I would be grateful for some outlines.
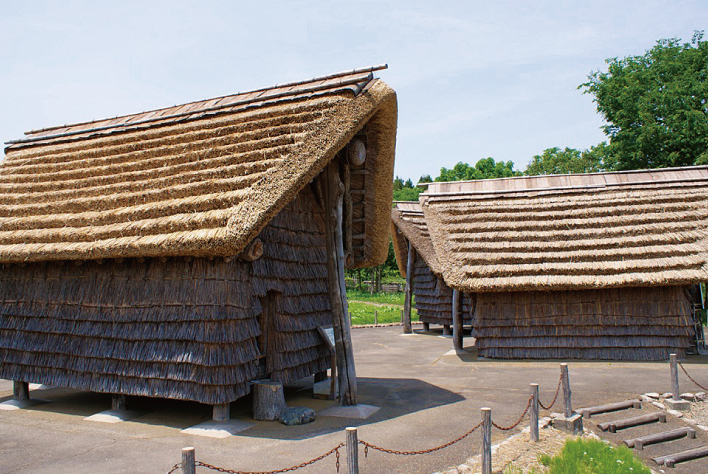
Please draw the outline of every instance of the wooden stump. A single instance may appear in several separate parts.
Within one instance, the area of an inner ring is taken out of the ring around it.
[[[273,421],[278,420],[281,414],[286,407],[284,396],[283,385],[279,383],[268,380],[261,380],[253,383],[253,415],[254,419],[264,421]]]

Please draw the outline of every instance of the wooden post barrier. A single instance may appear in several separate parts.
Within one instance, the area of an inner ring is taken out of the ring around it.
[[[672,388],[672,399],[676,401],[680,400],[680,396],[678,376],[677,358],[677,354],[670,354],[670,365]]]
[[[375,310],[374,319],[374,325],[378,325],[378,312],[379,311]]]
[[[532,441],[537,442],[539,441],[539,385],[532,382],[531,387],[531,391],[532,399],[530,413],[530,436]]]
[[[463,326],[462,303],[462,297],[460,291],[456,289],[453,289],[452,304],[453,334],[453,348],[457,351],[463,350]]]
[[[186,447],[182,449],[182,465],[181,469],[183,474],[196,474],[195,447]]]
[[[358,441],[357,428],[353,427],[348,427],[346,430],[346,446],[348,474],[359,474],[358,455]]]
[[[29,383],[22,381],[13,381],[13,396],[15,400],[30,400],[29,391]]]
[[[492,474],[491,441],[491,408],[483,407],[485,408],[481,408],[482,418],[482,474]]]
[[[573,414],[572,410],[571,393],[569,378],[568,367],[567,363],[562,363],[560,364],[562,380],[562,384],[564,399],[565,417],[570,418]]]

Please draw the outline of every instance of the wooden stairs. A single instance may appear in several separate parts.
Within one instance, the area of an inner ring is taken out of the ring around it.
[[[670,472],[678,474],[708,474],[708,432],[697,428],[684,419],[673,415],[655,406],[650,402],[643,402],[636,399],[593,407],[577,409],[574,411],[583,416],[586,427],[602,438],[616,444],[624,444],[635,451],[636,455],[647,463],[654,471],[669,472],[664,468],[671,468]]]

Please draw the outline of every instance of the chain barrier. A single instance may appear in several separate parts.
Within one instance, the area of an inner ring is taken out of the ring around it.
[[[708,388],[704,387],[700,384],[694,379],[690,376],[680,361],[677,361],[678,366],[679,366],[687,377],[696,385],[703,390],[708,391]]]
[[[173,474],[177,469],[181,468],[182,464],[180,463],[178,463],[173,466],[173,468],[166,474]]]
[[[454,440],[439,446],[429,449],[417,451],[401,451],[383,448],[359,439],[359,443],[365,446],[364,454],[367,458],[369,448],[382,452],[390,454],[408,456],[424,454],[435,452],[441,450],[459,442],[475,432],[482,425],[481,421],[470,430]]]
[[[531,406],[532,401],[534,396],[531,396],[528,401],[525,409],[516,423],[508,427],[503,427],[497,424],[492,420],[491,423],[494,427],[502,431],[508,431],[513,429],[517,427],[523,420],[525,416],[528,412]]]
[[[559,378],[558,384],[553,400],[550,405],[546,406],[541,402],[540,397],[539,398],[539,403],[540,407],[546,410],[550,410],[555,404],[558,398],[558,397],[562,383],[563,377],[563,376],[562,372]]]
[[[340,449],[346,445],[341,443],[326,453],[311,460],[297,465],[282,469],[269,471],[245,471],[231,470],[215,466],[199,461],[194,462],[196,466],[219,472],[230,474],[279,474],[298,470],[313,464],[324,459],[333,454],[336,454],[336,461],[335,465],[337,472],[339,472],[340,466]],[[181,464],[177,464],[168,474],[173,473],[177,468],[181,467]]]

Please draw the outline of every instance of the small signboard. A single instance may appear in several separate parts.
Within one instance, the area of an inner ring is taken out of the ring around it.
[[[331,353],[334,354],[335,352],[335,339],[333,327],[331,324],[326,326],[318,326],[318,329],[323,339],[330,349]]]

